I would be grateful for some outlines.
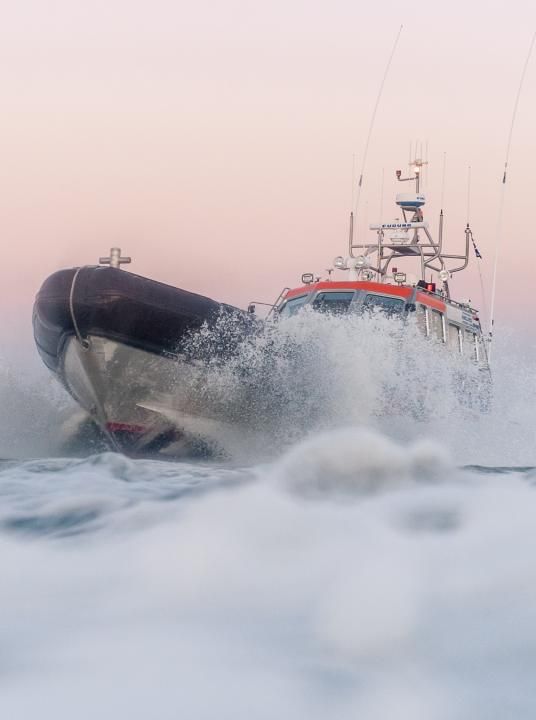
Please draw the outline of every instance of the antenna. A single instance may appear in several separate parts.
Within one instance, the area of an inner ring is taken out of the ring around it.
[[[381,178],[380,195],[380,202],[379,215],[380,223],[384,222],[383,221],[383,212],[384,190],[384,184],[385,168],[382,168]]]
[[[500,244],[502,233],[502,226],[507,174],[508,165],[514,126],[521,94],[527,69],[531,58],[536,38],[536,30],[532,36],[527,55],[523,66],[519,85],[514,104],[510,127],[509,130],[501,189],[501,193],[497,223],[493,271],[489,333],[489,338],[488,361],[491,361],[491,343],[493,336],[497,273]]]
[[[373,110],[366,140],[364,153],[358,185],[356,201],[354,210],[356,215],[358,210],[364,173],[366,164],[371,137],[376,117],[377,112],[387,77],[399,40],[404,25],[400,25],[382,78],[379,90]]]
[[[442,181],[441,188],[441,210],[443,210],[444,206],[444,200],[445,184],[446,162],[447,153],[445,151],[443,154]]]
[[[471,189],[471,167],[469,164],[468,168],[467,187],[467,213],[466,217],[467,227],[470,223],[470,211]]]
[[[355,168],[356,162],[355,153],[353,153],[352,156],[352,174],[351,195],[351,206],[352,210],[354,208],[355,192]]]
[[[425,145],[425,154],[423,160],[424,158],[425,166],[425,179],[426,177],[425,185],[425,189],[427,192],[428,188],[429,177],[428,158],[428,148],[429,144],[427,139]]]

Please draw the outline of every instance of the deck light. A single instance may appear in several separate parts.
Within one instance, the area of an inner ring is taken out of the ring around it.
[[[404,284],[406,281],[406,273],[402,272],[395,272],[393,276],[394,279],[396,283],[400,284]]]
[[[334,267],[341,270],[347,269],[346,264],[346,259],[342,256],[338,256],[334,259],[333,263]]]
[[[313,283],[314,279],[314,275],[311,273],[303,273],[301,279],[303,284],[305,285]]]
[[[448,270],[444,269],[442,269],[438,274],[439,279],[443,282],[445,283],[449,280],[450,276],[450,274]]]
[[[356,258],[355,257],[354,266],[357,268],[363,268],[368,267],[369,263],[366,257],[362,255],[361,255]]]

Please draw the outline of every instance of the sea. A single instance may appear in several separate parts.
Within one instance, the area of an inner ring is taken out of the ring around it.
[[[533,720],[536,715],[536,389],[533,367],[535,344],[517,332],[499,332],[493,346],[491,401],[479,404],[481,369],[468,381],[457,361],[446,361],[444,350],[377,317],[350,322],[303,314],[239,352],[240,358],[209,366],[201,399],[217,421],[211,440],[212,453],[186,455],[180,459],[128,458],[83,438],[77,407],[42,366],[30,344],[0,357],[0,715],[1,719],[82,720],[321,720]],[[234,431],[214,437],[227,415]]]

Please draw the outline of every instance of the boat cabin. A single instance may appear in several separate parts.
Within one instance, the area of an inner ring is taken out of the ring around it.
[[[381,312],[390,317],[398,317],[402,318],[410,313],[416,313],[417,322],[424,335],[446,344],[450,349],[468,356],[478,361],[485,361],[485,350],[478,312],[468,305],[459,303],[435,293],[432,285],[418,284],[414,286],[404,285],[389,285],[384,283],[365,281],[319,281],[305,284],[297,288],[288,290],[277,308],[277,316],[281,318],[291,317],[305,307],[309,307],[315,311],[339,315],[356,312],[360,313],[368,310]]]
[[[439,218],[439,237],[435,240],[424,217],[425,196],[421,187],[421,174],[427,162],[415,157],[410,163],[409,177],[402,177],[402,170],[395,171],[398,182],[415,182],[415,192],[397,194],[396,200],[399,216],[390,221],[369,225],[376,237],[354,239],[354,215],[350,214],[348,255],[336,257],[326,279],[316,278],[310,273],[302,275],[302,286],[284,290],[273,307],[274,316],[282,318],[291,316],[307,305],[316,311],[340,314],[376,310],[392,317],[403,317],[415,312],[418,325],[426,336],[443,343],[450,349],[487,365],[487,349],[477,311],[468,302],[456,302],[451,298],[450,283],[453,276],[467,268],[471,243],[479,257],[469,224],[465,228],[465,246],[462,252],[445,252],[443,232],[443,210]]]

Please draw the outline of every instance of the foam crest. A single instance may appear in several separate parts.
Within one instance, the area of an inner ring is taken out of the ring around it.
[[[310,437],[291,449],[275,466],[274,474],[278,482],[297,494],[309,497],[344,496],[370,494],[411,485],[418,481],[431,482],[445,476],[451,468],[446,451],[435,443],[422,441],[403,446],[376,432],[361,428],[345,428]]]

